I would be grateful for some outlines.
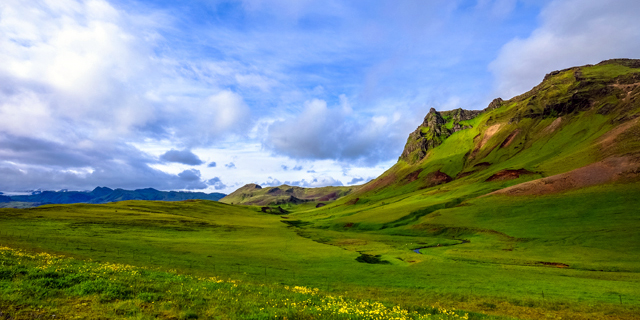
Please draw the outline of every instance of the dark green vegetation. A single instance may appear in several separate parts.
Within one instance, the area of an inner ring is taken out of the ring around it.
[[[179,201],[196,199],[217,201],[225,196],[223,193],[212,193],[172,191],[167,192],[158,190],[151,188],[132,190],[115,189],[115,190],[105,187],[96,187],[93,191],[89,192],[79,191],[51,191],[35,192],[31,195],[13,196],[8,196],[0,195],[0,207],[11,207],[16,208],[33,207],[46,204],[92,203],[97,204],[129,200]]]
[[[0,244],[97,260],[169,269],[201,276],[230,277],[249,284],[303,286],[354,299],[370,299],[398,305],[409,310],[425,310],[436,304],[470,311],[470,318],[498,315],[527,319],[636,319],[640,309],[640,211],[640,63],[635,60],[617,60],[550,73],[534,90],[507,101],[495,100],[490,107],[467,118],[462,111],[442,113],[433,110],[414,134],[397,164],[376,179],[317,209],[313,202],[287,203],[286,213],[263,212],[261,206],[236,206],[206,201],[168,203],[139,201],[97,205],[63,205],[0,210]],[[194,302],[193,316],[209,317],[205,306]],[[3,288],[15,288],[16,278],[2,282]],[[8,305],[34,305],[17,298]],[[222,318],[240,317],[236,311],[228,310]]]

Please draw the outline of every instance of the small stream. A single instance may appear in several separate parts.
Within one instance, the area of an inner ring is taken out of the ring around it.
[[[449,246],[462,245],[460,244],[470,243],[470,240],[463,240],[465,239],[459,241],[462,241],[458,243],[446,244],[442,244],[427,246],[412,249],[415,253],[422,254],[420,251],[421,249],[432,248]]]

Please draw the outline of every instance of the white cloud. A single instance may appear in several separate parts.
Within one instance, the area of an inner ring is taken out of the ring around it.
[[[280,121],[275,121],[269,125],[264,143],[267,148],[295,159],[331,159],[355,161],[363,161],[370,165],[396,157],[406,137],[400,137],[406,130],[404,121],[399,121],[401,117],[396,116],[394,108],[386,107],[386,114],[371,114],[367,112],[354,112],[346,96],[340,95],[340,105],[333,108],[328,107],[326,101],[319,99],[313,99],[305,102],[302,112],[296,116]]]
[[[640,10],[640,2],[633,0],[602,1],[598,0],[555,0],[545,7],[540,16],[541,24],[529,37],[523,39],[519,38],[514,39],[503,46],[498,56],[489,67],[496,77],[497,94],[506,98],[526,92],[539,83],[545,74],[555,70],[587,64],[594,64],[606,59],[619,58],[640,58],[640,20],[637,15]]]
[[[13,85],[12,91],[5,91],[0,97],[0,119],[10,118],[14,125],[3,127],[3,131],[15,134],[26,134],[18,129],[32,125],[41,126],[39,131],[48,130],[44,135],[58,136],[68,130],[69,120],[79,130],[100,134],[96,127],[110,131],[99,138],[108,138],[112,133],[125,134],[133,127],[143,125],[155,118],[149,104],[138,96],[138,92],[144,89],[134,84],[139,83],[142,75],[147,76],[154,73],[147,60],[153,43],[147,43],[136,30],[145,30],[145,26],[135,24],[133,20],[118,11],[105,1],[98,0],[84,1],[67,0],[53,1],[9,1],[0,6],[0,61],[0,79]],[[34,109],[40,115],[33,118]]]

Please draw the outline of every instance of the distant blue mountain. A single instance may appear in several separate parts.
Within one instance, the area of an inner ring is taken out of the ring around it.
[[[226,195],[221,193],[186,192],[178,191],[161,191],[151,188],[133,190],[113,189],[105,187],[97,187],[90,192],[80,191],[40,191],[34,192],[30,195],[10,196],[0,195],[0,202],[8,202],[12,201],[38,203],[39,205],[50,204],[92,203],[96,204],[129,200],[146,200],[169,201],[179,201],[197,199],[218,201]]]

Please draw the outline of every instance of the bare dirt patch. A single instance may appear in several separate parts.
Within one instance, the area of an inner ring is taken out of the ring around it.
[[[623,180],[631,179],[635,180],[640,177],[640,154],[634,154],[623,156],[613,156],[601,161],[565,173],[552,176],[523,183],[496,191],[489,194],[522,195],[535,195],[552,194],[580,188]]]
[[[405,183],[409,183],[414,181],[418,179],[419,175],[423,170],[424,169],[420,168],[408,174],[403,180]]]
[[[543,130],[544,133],[551,133],[555,131],[560,125],[562,121],[562,117],[558,117],[558,118],[554,120],[551,124],[544,129]]]
[[[452,178],[446,174],[441,172],[442,171],[438,170],[437,171],[430,173],[426,176],[425,176],[423,184],[420,188],[421,189],[429,188],[438,185],[450,182],[454,179]]]
[[[625,122],[621,124],[604,134],[600,139],[599,144],[603,151],[608,151],[612,149],[616,144],[617,138],[628,130],[634,127],[640,121],[640,117],[632,120]]]
[[[489,140],[503,125],[504,124],[496,124],[491,126],[485,131],[481,141],[480,142],[474,149],[469,157],[471,159],[475,158],[475,157],[480,150],[484,147]]]
[[[382,177],[369,182],[362,186],[363,187],[358,190],[360,193],[365,193],[374,190],[382,188],[394,183],[396,180],[396,175],[392,173]]]
[[[356,199],[352,199],[346,202],[346,205],[353,205],[357,204],[357,202],[361,199],[357,198],[354,198]]]
[[[509,146],[515,139],[520,132],[520,131],[521,130],[517,129],[511,133],[503,142],[500,146],[500,148],[503,148]]]
[[[502,124],[496,124],[492,126],[491,126],[486,130],[483,138],[480,144],[479,148],[481,149],[489,140],[495,133],[499,131],[502,126]]]
[[[502,170],[489,177],[486,181],[488,182],[493,181],[511,180],[519,178],[521,175],[530,174],[534,174],[534,172],[529,171],[525,169],[519,169],[515,170]]]
[[[340,197],[339,196],[337,192],[332,192],[317,199],[317,201],[328,201],[335,200]]]

